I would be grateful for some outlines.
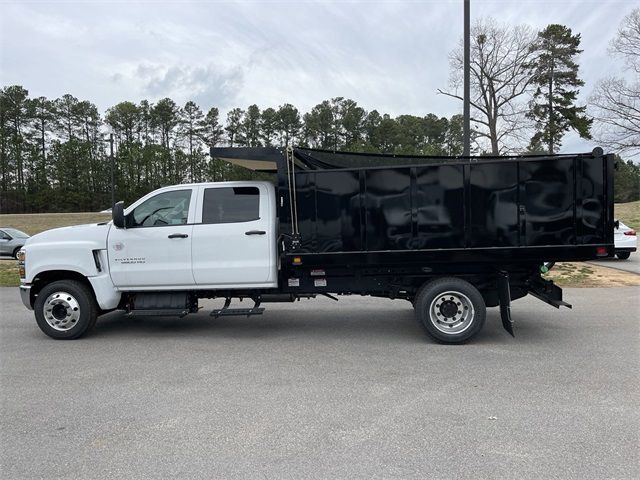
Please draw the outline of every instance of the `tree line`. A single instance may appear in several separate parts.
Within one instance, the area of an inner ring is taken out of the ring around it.
[[[159,186],[177,183],[255,178],[260,175],[207,157],[209,146],[307,146],[321,149],[427,155],[460,155],[462,151],[462,116],[440,117],[434,114],[389,116],[376,110],[366,111],[353,100],[340,97],[324,100],[305,113],[288,103],[275,108],[232,108],[223,119],[216,106],[205,112],[192,100],[181,106],[168,97],[158,101],[120,102],[101,114],[95,104],[68,94],[56,99],[32,98],[23,86],[13,85],[0,89],[0,213],[99,210],[110,207],[111,166],[107,133],[113,134],[115,154],[114,173],[117,198],[128,202]],[[584,106],[577,103],[579,88],[585,85],[579,74],[580,35],[563,25],[549,25],[538,33],[525,25],[516,26],[502,25],[491,19],[480,20],[472,27],[471,44],[472,137],[474,154],[535,153],[557,153],[567,132],[573,130],[583,138],[593,138],[606,148],[632,157],[640,154],[640,63],[640,8],[627,15],[611,45],[611,52],[621,58],[631,75],[601,79]],[[640,199],[640,168],[628,159],[616,172],[616,202]],[[438,92],[461,100],[462,45],[450,53],[451,75],[449,87]]]
[[[115,183],[118,198],[130,201],[162,185],[190,182],[235,180],[256,177],[256,173],[208,157],[208,148],[215,146],[306,146],[323,149],[430,155],[457,155],[462,153],[462,119],[460,115],[447,118],[429,114],[423,117],[408,115],[393,117],[375,110],[367,112],[354,101],[340,97],[323,101],[308,112],[302,113],[291,104],[261,110],[257,105],[231,109],[223,122],[216,106],[205,112],[192,100],[179,107],[170,97],[154,103],[144,100],[136,104],[128,101],[118,103],[100,115],[96,105],[68,94],[58,99],[31,98],[24,86],[14,85],[0,90],[0,179],[3,212],[102,210],[110,206],[111,164],[108,131],[114,135]]]

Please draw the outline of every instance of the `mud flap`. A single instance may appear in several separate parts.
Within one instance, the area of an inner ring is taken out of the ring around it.
[[[503,327],[511,336],[515,337],[513,327],[513,322],[510,311],[510,294],[509,277],[507,272],[499,272],[498,277],[498,291],[500,307],[500,313]]]

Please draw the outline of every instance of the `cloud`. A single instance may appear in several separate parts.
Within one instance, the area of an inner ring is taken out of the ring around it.
[[[179,102],[184,102],[192,100],[204,107],[216,106],[224,108],[233,106],[244,83],[244,72],[240,66],[227,69],[214,65],[198,67],[176,65],[167,67],[158,65],[142,64],[136,68],[136,75],[143,81],[142,93],[155,98],[168,96]]]
[[[462,4],[458,1],[271,1],[202,1],[171,2],[146,0],[85,1],[79,2],[3,1],[0,19],[0,83],[24,85],[33,94],[55,98],[67,92],[96,103],[102,111],[118,102],[128,100],[137,102],[146,97],[152,102],[167,96],[179,103],[194,99],[204,110],[215,105],[224,111],[236,106],[245,108],[253,102],[264,108],[289,102],[306,111],[324,99],[339,96],[352,98],[368,110],[374,109],[394,115],[434,113],[445,117],[462,111],[461,103],[436,93],[439,87],[446,87],[449,75],[448,52],[457,46],[462,32]],[[550,23],[562,23],[582,34],[581,73],[585,81],[580,100],[584,101],[599,78],[621,68],[605,49],[623,17],[636,5],[632,2],[583,0],[506,2],[502,1],[472,1],[472,19],[491,16],[501,23],[528,24],[538,31]],[[567,136],[566,148],[587,149],[584,141]]]

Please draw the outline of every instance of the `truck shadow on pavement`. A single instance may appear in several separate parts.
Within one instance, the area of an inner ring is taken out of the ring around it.
[[[417,322],[411,308],[385,311],[355,308],[335,310],[331,312],[317,312],[271,309],[261,316],[212,318],[205,312],[189,315],[183,318],[171,317],[132,317],[120,312],[113,312],[100,318],[90,337],[128,338],[153,337],[163,338],[173,336],[183,339],[190,337],[199,338],[203,337],[244,340],[278,338],[337,340],[342,339],[404,343],[437,343],[426,335]],[[551,338],[556,337],[562,332],[547,323],[520,318],[516,326],[516,339],[512,338],[502,327],[498,311],[489,310],[484,328],[470,344],[497,344],[546,342]]]

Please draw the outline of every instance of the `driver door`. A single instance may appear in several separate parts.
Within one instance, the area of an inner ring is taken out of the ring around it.
[[[192,187],[182,187],[158,193],[145,200],[128,212],[125,217],[125,228],[111,227],[108,240],[108,254],[112,281],[119,289],[140,289],[193,287],[194,283],[191,264],[191,247],[193,223],[195,212],[195,195]]]

